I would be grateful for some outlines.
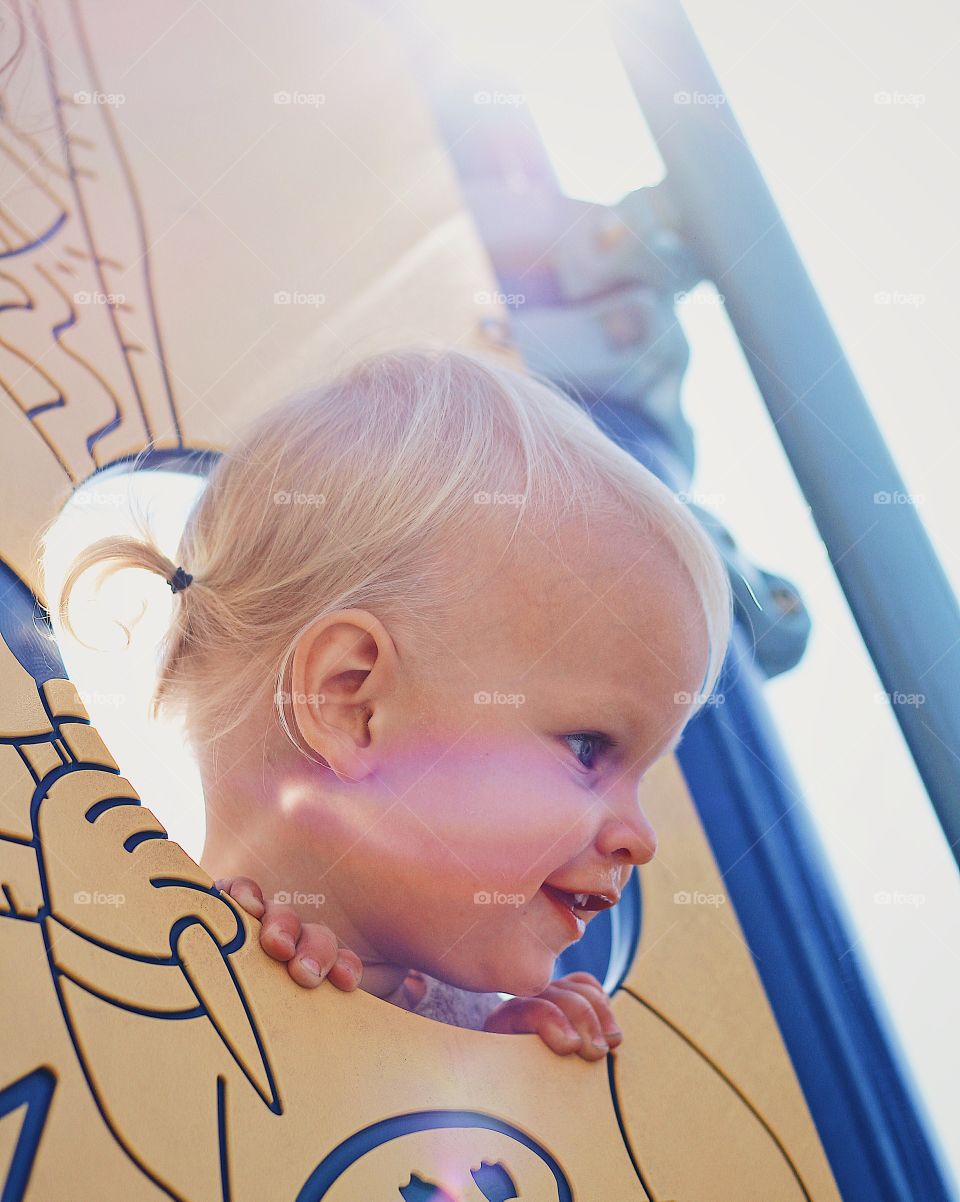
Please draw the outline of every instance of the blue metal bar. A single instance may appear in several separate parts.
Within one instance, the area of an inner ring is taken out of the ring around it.
[[[664,184],[682,235],[699,256],[704,274],[716,284],[840,582],[954,855],[960,862],[960,607],[936,554],[906,488],[776,206],[679,0],[620,0],[608,9],[611,32],[668,172]]]

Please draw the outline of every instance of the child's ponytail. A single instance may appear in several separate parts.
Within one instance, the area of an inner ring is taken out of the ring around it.
[[[162,577],[181,599],[170,628],[163,640],[162,666],[151,704],[151,716],[156,718],[169,690],[186,642],[189,625],[189,607],[195,604],[196,592],[188,599],[182,595],[192,588],[198,591],[205,588],[203,580],[186,571],[182,564],[174,564],[158,546],[149,532],[144,531],[142,537],[122,536],[108,536],[98,540],[85,549],[72,561],[69,571],[60,588],[58,617],[65,631],[72,637],[82,642],[70,616],[69,601],[77,581],[89,570],[99,565],[104,565],[96,578],[97,589],[110,576],[124,569],[143,569]],[[129,643],[130,627],[119,621]]]
[[[96,578],[98,587],[110,576],[118,571],[129,568],[141,568],[163,577],[169,583],[174,577],[178,567],[156,545],[151,538],[139,539],[127,536],[107,536],[90,545],[73,560],[69,571],[62,585],[58,609],[58,616],[64,628],[71,637],[80,638],[69,615],[69,598],[76,583],[84,573],[99,564],[106,565]],[[185,591],[180,587],[172,590],[178,592]]]

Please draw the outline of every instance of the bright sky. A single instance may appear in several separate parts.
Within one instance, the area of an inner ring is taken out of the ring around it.
[[[735,8],[688,0],[688,10],[912,493],[920,494],[920,513],[955,587],[960,587],[960,555],[954,482],[959,427],[955,415],[958,158],[954,70],[960,27],[960,9],[925,0],[904,6],[886,0],[868,11],[851,0],[742,0]],[[960,1050],[952,1035],[960,983],[960,878],[889,707],[875,696],[881,689],[778,440],[719,304],[685,305],[682,319],[694,352],[683,403],[698,438],[696,486],[755,562],[796,582],[813,617],[811,645],[799,668],[769,683],[765,691],[849,912],[857,954],[872,972],[955,1173],[960,1177],[960,1123],[956,1122]],[[489,19],[487,38],[474,27],[463,39],[472,54],[508,62],[502,31],[510,25],[509,50],[520,65],[523,87],[569,193],[608,202],[661,176],[660,164],[595,18],[603,5],[529,2],[469,7],[472,19]],[[177,730],[153,727],[144,738],[153,652],[173,600],[164,582],[128,574],[109,585],[98,612],[135,614],[148,591],[151,603],[130,650],[111,657],[64,648],[71,677],[97,682],[86,701],[94,721],[144,799],[188,853],[200,855],[203,817],[199,780]],[[171,555],[197,483],[168,477],[161,503],[150,508]],[[92,540],[125,516],[117,481],[100,485],[106,499],[70,507]],[[896,305],[875,303],[878,291],[914,298]],[[877,893],[910,895],[911,904],[880,904]],[[750,446],[749,473],[726,470]],[[74,547],[79,536],[65,528],[64,546]],[[877,93],[910,98],[878,104]]]

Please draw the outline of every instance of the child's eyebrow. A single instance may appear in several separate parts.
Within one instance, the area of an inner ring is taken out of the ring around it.
[[[683,741],[688,728],[684,724],[657,757],[657,760],[661,760],[675,751]],[[610,715],[610,718],[622,720],[629,711],[624,707],[619,706],[605,699],[600,701],[600,708]],[[644,738],[648,729],[643,721],[636,728]]]
[[[596,699],[598,707],[609,715],[613,721],[622,721],[630,715],[629,707],[621,702],[612,702],[606,697]],[[658,759],[665,758],[676,751],[684,738],[687,728],[686,723],[665,749],[659,754]],[[639,721],[635,723],[636,730],[644,737],[648,728],[645,722]]]

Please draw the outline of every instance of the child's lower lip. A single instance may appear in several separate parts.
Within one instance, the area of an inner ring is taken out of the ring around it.
[[[553,910],[563,917],[568,928],[578,939],[585,933],[586,923],[567,906],[548,890],[541,887],[539,891],[549,902]]]

